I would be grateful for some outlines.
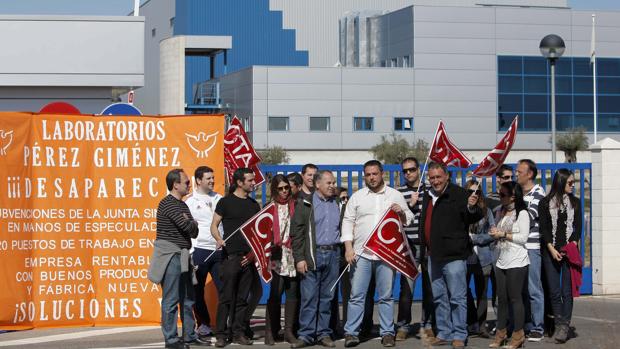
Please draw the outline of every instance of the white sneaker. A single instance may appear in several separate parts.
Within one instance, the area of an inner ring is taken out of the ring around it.
[[[203,325],[200,325],[196,332],[200,336],[207,336],[212,335],[212,331],[210,327],[206,325],[202,324]]]

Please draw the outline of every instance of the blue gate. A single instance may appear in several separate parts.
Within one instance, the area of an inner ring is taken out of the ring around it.
[[[580,290],[581,294],[592,294],[591,235],[591,186],[592,176],[590,163],[562,163],[558,164],[540,163],[537,165],[539,174],[536,180],[546,191],[550,186],[555,171],[561,168],[567,168],[574,172],[576,181],[575,186],[576,194],[580,199],[581,207],[584,217],[582,225],[582,234],[580,248],[584,263],[583,272],[583,282]],[[321,169],[326,169],[333,172],[337,180],[337,186],[347,188],[349,195],[364,186],[362,165],[316,165]],[[285,174],[301,171],[302,165],[264,165],[259,166],[268,180],[275,174]],[[384,165],[384,172],[385,180],[392,188],[401,184],[401,165]],[[464,186],[476,165],[472,165],[469,169],[449,168],[451,178],[454,183]],[[269,190],[267,181],[255,189],[253,195],[263,206],[268,200]],[[484,193],[497,191],[495,177],[491,178],[482,178],[481,186]],[[415,299],[421,299],[421,281],[418,277],[415,288]],[[397,277],[394,287],[394,298],[398,299],[400,277]],[[261,302],[265,302],[268,296],[266,288]],[[516,164],[508,164],[515,168]]]

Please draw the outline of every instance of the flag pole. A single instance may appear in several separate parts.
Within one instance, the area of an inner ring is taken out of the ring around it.
[[[212,252],[212,253],[207,256],[203,262],[204,263],[212,257],[216,252],[222,248],[222,246],[218,247]],[[237,229],[224,240],[224,244],[225,243],[237,233],[241,228],[240,226],[238,229]]]
[[[593,67],[593,125],[594,131],[593,135],[595,144],[597,141],[597,85],[596,80],[597,76],[596,69],[596,65],[595,42],[595,19],[596,15],[592,13],[592,26],[591,49],[591,63]]]
[[[430,156],[432,150],[435,143],[440,124],[441,124],[442,120],[440,120],[437,126],[437,128],[432,142],[430,145],[428,154],[422,171],[421,174],[420,182],[418,186],[417,193],[419,193],[420,192],[420,188],[424,185],[424,175],[426,171]]]

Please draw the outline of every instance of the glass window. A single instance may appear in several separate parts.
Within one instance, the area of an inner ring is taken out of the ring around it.
[[[604,58],[597,58],[597,76],[613,76],[620,77],[620,59]]]
[[[572,94],[572,77],[560,77],[556,76],[556,82],[555,86],[556,90],[556,94],[560,94],[564,93],[568,94]]]
[[[564,112],[571,113],[573,110],[573,97],[570,95],[556,95],[556,101],[555,99],[556,107],[556,112],[560,113]],[[550,100],[550,95],[549,98],[549,107],[548,111],[552,110],[551,109]]]
[[[501,113],[500,111],[499,116],[499,130],[504,131],[508,129],[514,118],[518,114],[514,113]],[[518,130],[522,130],[523,128],[523,119],[522,115],[519,115]]]
[[[547,75],[547,60],[542,56],[540,57],[524,57],[524,74],[535,75]]]
[[[542,93],[547,94],[547,85],[549,81],[547,77],[545,76],[540,77],[536,76],[526,76],[524,82],[524,93]]]
[[[578,95],[574,96],[574,112],[583,112],[592,113],[593,111],[593,96],[591,95],[585,95],[581,96]]]
[[[154,37],[156,36],[156,28],[152,28],[151,34],[153,38]]]
[[[542,113],[547,112],[547,95],[525,95],[524,102],[524,112],[537,112]]]
[[[499,84],[498,89],[500,93],[523,93],[523,78],[520,76],[499,76]]]
[[[620,94],[620,78],[612,77],[597,77],[597,94]],[[590,79],[590,85],[592,85],[592,79]]]
[[[522,57],[499,56],[498,59],[498,74],[522,74]]]
[[[268,127],[269,131],[288,131],[289,129],[289,117],[269,117],[268,120]]]
[[[620,114],[602,114],[598,116],[599,121],[598,125],[597,125],[600,131],[619,132],[620,130]]]
[[[590,63],[590,59],[588,58],[573,58],[573,74],[577,76],[587,76],[591,77],[592,75],[592,66]]]
[[[309,117],[310,121],[309,128],[310,126],[310,131],[329,131],[330,129],[330,117]]]
[[[544,113],[524,113],[524,129],[531,131],[545,131],[550,129],[549,124],[549,119],[548,114]]]
[[[562,57],[556,61],[556,75],[567,76],[572,76],[572,59],[569,57]]]
[[[374,118],[372,117],[354,117],[354,131],[372,131],[374,128]]]
[[[397,131],[412,131],[413,129],[413,118],[394,118],[394,130]]]
[[[512,95],[500,94],[498,101],[498,107],[499,111],[504,112],[515,112],[517,113],[523,110],[523,95]]]
[[[573,128],[573,115],[571,114],[563,113],[560,113],[556,114],[556,129],[559,131],[565,131],[569,130]]]
[[[390,65],[392,67],[398,67],[398,59],[396,58],[392,58],[390,62],[391,62]]]
[[[606,113],[620,113],[620,95],[614,96],[602,96],[598,95],[597,106],[599,112]]]
[[[585,130],[592,131],[593,129],[593,114],[585,114],[575,113],[574,116],[574,127],[583,127],[587,129]]]
[[[574,93],[585,94],[592,94],[593,92],[593,80],[591,76],[589,77],[574,77],[573,79]]]

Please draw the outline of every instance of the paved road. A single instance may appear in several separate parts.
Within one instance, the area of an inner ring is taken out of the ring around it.
[[[4,333],[0,335],[0,348],[23,348],[23,347],[76,349],[87,348],[128,349],[146,349],[163,348],[162,336],[159,327],[124,327],[108,328],[98,327],[96,328],[84,328],[37,330]],[[572,339],[564,345],[558,345],[547,339],[543,342],[526,344],[527,349],[566,348],[577,349],[620,348],[620,296],[615,297],[583,297],[575,300],[573,324],[576,328],[577,337]],[[271,348],[276,349],[289,348],[288,344],[277,344],[273,347],[268,347],[262,344],[262,325],[255,325],[257,336],[253,349],[264,349]],[[411,338],[404,342],[397,342],[397,348],[424,348],[423,342],[416,338]],[[468,348],[487,348],[489,339],[470,338]],[[361,344],[358,348],[365,349],[376,349],[383,348],[378,338]],[[420,309],[419,304],[414,304],[414,315],[418,316]],[[343,341],[339,340],[336,348],[344,348]],[[260,308],[257,312],[257,320],[264,311]],[[375,323],[378,323],[377,314],[375,310]],[[231,345],[232,349],[239,346]],[[495,317],[490,313],[490,319]]]

